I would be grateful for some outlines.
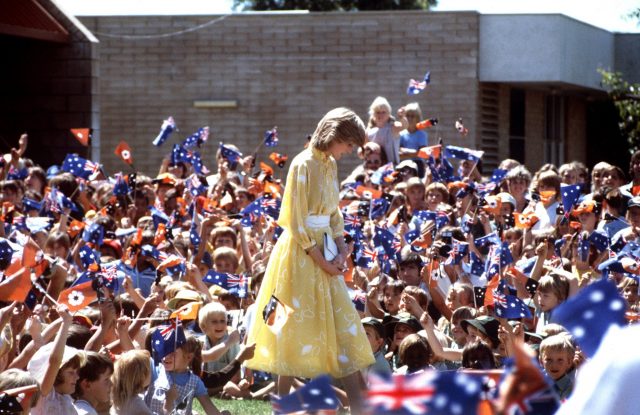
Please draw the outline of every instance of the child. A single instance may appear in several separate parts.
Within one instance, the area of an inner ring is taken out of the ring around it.
[[[145,395],[145,401],[153,413],[161,415],[176,409],[186,415],[191,415],[193,398],[197,398],[202,408],[207,415],[220,413],[209,398],[206,388],[200,378],[191,371],[194,367],[199,369],[201,362],[201,344],[194,336],[188,335],[183,343],[178,345],[175,351],[163,357],[161,364],[152,368],[152,381]]]
[[[552,310],[568,298],[569,292],[569,281],[561,274],[552,273],[540,278],[536,296],[538,304],[538,322],[536,328],[536,333],[540,333],[545,325],[549,323]]]
[[[231,248],[222,246],[224,247],[216,248],[213,254],[214,270],[220,273],[236,273],[239,265],[239,261],[238,256],[235,250]]]
[[[405,113],[408,123],[406,129],[400,133],[400,144],[399,153],[401,158],[414,157],[416,156],[419,149],[428,145],[428,134],[423,130],[418,130],[415,125],[422,120],[422,113],[419,104],[415,102],[405,105]]]
[[[75,395],[77,399],[73,404],[79,415],[98,415],[97,408],[102,404],[109,404],[112,384],[110,379],[113,372],[113,364],[107,356],[94,352],[87,352],[85,362],[80,369],[78,373],[79,377],[77,382]]]
[[[27,372],[16,368],[12,368],[7,370],[0,372],[0,391],[6,391],[11,389],[29,386],[33,386],[35,390],[32,394],[27,394],[27,398],[20,401],[20,405],[22,409],[21,413],[16,410],[15,414],[29,415],[31,408],[37,404],[40,394],[38,383],[36,379]]]
[[[540,345],[540,359],[545,371],[554,381],[554,388],[562,400],[566,399],[572,392],[575,379],[575,372],[573,363],[575,352],[575,348],[569,336],[565,334],[557,334],[549,337],[543,340]]]
[[[204,372],[213,373],[222,369],[234,360],[239,351],[239,345],[240,337],[239,333],[236,329],[229,334],[227,323],[227,312],[225,307],[221,303],[214,302],[206,304],[199,312],[198,324],[205,335],[203,338],[202,354],[203,366]]]
[[[65,342],[69,328],[72,322],[72,317],[68,310],[65,306],[58,306],[57,311],[62,320],[62,325],[52,343],[48,343],[36,352],[27,367],[28,372],[39,381],[42,395],[37,405],[31,410],[31,414],[38,415],[65,414],[77,414],[70,395],[74,393],[78,376],[78,370],[82,365],[85,356],[80,350],[70,347],[65,347]]]
[[[430,364],[433,357],[433,353],[427,341],[427,339],[417,334],[410,334],[403,339],[399,346],[399,362],[402,366],[394,373],[403,374],[412,374],[420,372],[428,368],[435,369]]]
[[[393,280],[388,283],[385,287],[383,293],[383,301],[385,309],[387,314],[392,315],[397,315],[400,310],[400,305],[402,293],[406,286],[406,284],[402,281],[397,280]]]
[[[111,394],[113,405],[110,415],[127,415],[131,414],[142,415],[152,415],[151,411],[140,396],[149,386],[151,379],[151,373],[150,356],[147,350],[130,350],[120,355],[116,361],[114,366],[113,377],[113,385]]]
[[[389,363],[385,358],[386,347],[385,346],[385,333],[383,323],[379,320],[371,317],[367,317],[361,320],[365,330],[365,331],[375,357],[375,363],[362,371],[363,375],[366,379],[368,373],[373,372],[384,375],[391,374],[391,368]]]

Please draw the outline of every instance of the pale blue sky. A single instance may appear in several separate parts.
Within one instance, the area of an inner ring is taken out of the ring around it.
[[[639,0],[499,0],[439,0],[439,4],[435,10],[476,10],[485,14],[500,13],[562,13],[595,26],[611,31],[640,33],[640,27],[637,22],[625,16],[640,4]],[[87,15],[135,15],[158,14],[164,15],[171,14],[223,14],[231,12],[232,0],[55,0],[67,11],[78,16]]]

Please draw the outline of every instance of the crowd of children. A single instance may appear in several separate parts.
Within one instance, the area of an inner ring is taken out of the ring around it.
[[[271,319],[270,311],[253,306],[274,244],[283,230],[277,225],[279,202],[284,190],[282,154],[272,153],[273,164],[242,155],[232,144],[221,145],[216,156],[216,174],[209,174],[196,153],[206,138],[201,130],[172,151],[155,178],[133,173],[108,176],[96,163],[76,157],[46,170],[29,160],[27,135],[0,162],[3,225],[0,229],[0,301],[0,404],[3,410],[27,414],[191,414],[195,398],[205,414],[219,413],[210,396],[232,399],[268,399],[275,389],[274,375],[245,369],[244,362],[265,351],[244,339],[255,318]],[[340,184],[341,207],[350,255],[344,277],[376,361],[362,373],[364,389],[372,372],[382,375],[475,369],[487,372],[504,367],[517,340],[530,346],[560,399],[569,399],[585,356],[574,334],[554,321],[554,310],[602,277],[616,284],[632,322],[639,308],[637,252],[640,242],[640,153],[633,154],[627,175],[621,167],[601,162],[590,171],[579,161],[557,166],[547,164],[533,172],[515,160],[503,160],[494,172],[483,171],[480,151],[437,144],[416,126],[422,117],[418,103],[401,108],[396,120],[386,99],[378,97],[370,107],[369,141],[358,153],[363,162]],[[303,318],[305,310],[289,303],[289,319]],[[264,135],[268,147],[277,145],[276,131]],[[308,353],[327,345],[310,342]],[[467,134],[461,122],[456,133]]]

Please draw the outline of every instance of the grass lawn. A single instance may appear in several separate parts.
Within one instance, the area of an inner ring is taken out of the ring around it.
[[[233,415],[270,415],[272,412],[271,403],[267,401],[253,400],[225,400],[212,398],[212,401],[219,410],[228,410]],[[194,399],[193,404],[193,410],[202,415],[204,413],[197,399]],[[343,410],[339,410],[338,414],[348,414],[350,413]]]
[[[267,401],[253,400],[225,400],[212,398],[212,401],[219,410],[227,410],[234,415],[261,415],[266,414],[268,415],[272,413],[271,407],[271,403]],[[204,413],[198,401],[194,398],[193,405],[193,409],[203,415]]]

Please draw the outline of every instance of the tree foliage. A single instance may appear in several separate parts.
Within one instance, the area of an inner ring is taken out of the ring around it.
[[[627,137],[630,152],[632,153],[640,149],[640,84],[634,84],[629,82],[624,79],[622,74],[618,72],[611,72],[601,69],[598,70],[602,77],[602,84],[607,89],[620,116],[619,128],[623,136]],[[640,26],[640,6],[628,14],[628,17],[636,19]]]
[[[258,11],[304,10],[308,10],[313,12],[330,11],[381,10],[426,10],[437,4],[437,0],[234,0],[234,9]]]
[[[622,73],[616,72],[611,72],[600,69],[598,70],[602,76],[602,84],[607,89],[620,116],[619,128],[623,136],[627,137],[631,153],[640,150],[640,84],[633,84],[623,79]]]

